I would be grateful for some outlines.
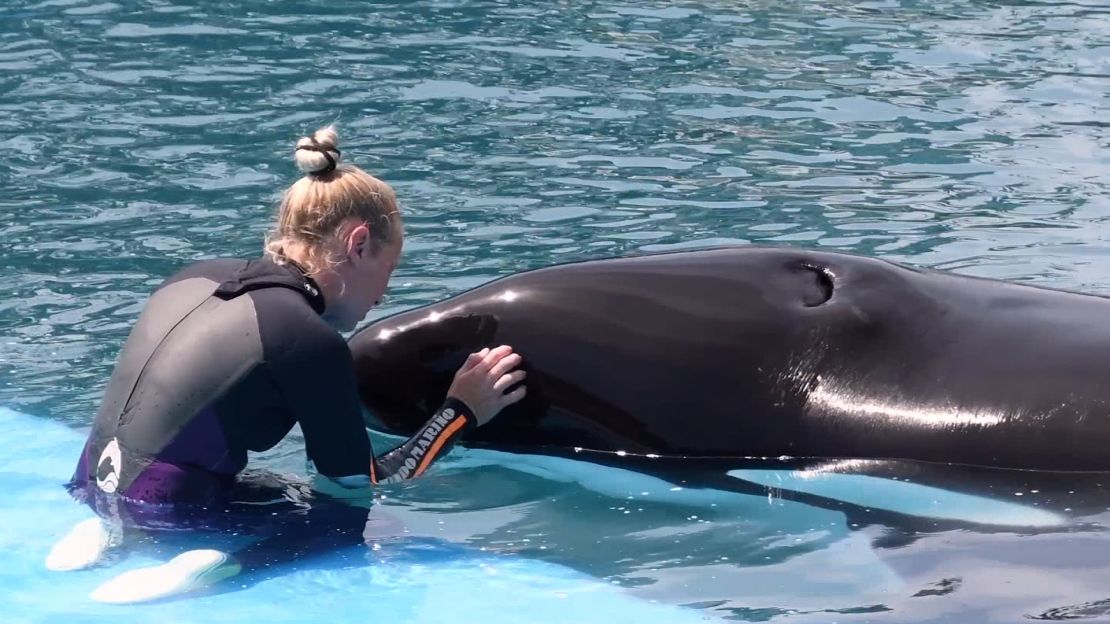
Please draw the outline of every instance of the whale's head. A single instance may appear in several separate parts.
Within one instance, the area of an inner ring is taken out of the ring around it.
[[[407,436],[412,434],[423,425],[444,400],[455,373],[470,353],[491,345],[497,322],[492,316],[460,312],[439,312],[434,305],[380,320],[362,329],[349,339],[366,425],[372,430]]]

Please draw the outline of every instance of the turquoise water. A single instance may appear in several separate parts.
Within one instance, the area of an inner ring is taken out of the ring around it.
[[[409,237],[404,261],[377,316],[437,300],[506,273],[568,260],[734,242],[798,245],[852,251],[967,273],[1110,294],[1110,181],[1110,11],[1105,2],[886,1],[602,2],[220,2],[7,1],[0,10],[0,177],[0,262],[8,276],[0,308],[0,405],[84,431],[123,340],[151,288],[179,265],[205,257],[256,254],[281,189],[294,179],[290,147],[303,131],[337,120],[346,157],[394,183],[405,207]],[[722,501],[682,498],[632,507],[622,489],[572,479],[560,471],[512,469],[462,452],[428,480],[389,490],[384,505],[402,517],[407,533],[565,566],[647,601],[690,606],[706,616],[793,621],[1007,621],[1106,598],[1110,545],[1096,527],[1044,534],[939,528],[911,533],[873,518],[859,523],[834,510],[784,508],[759,496]],[[258,466],[303,473],[301,450],[295,438],[258,458]]]

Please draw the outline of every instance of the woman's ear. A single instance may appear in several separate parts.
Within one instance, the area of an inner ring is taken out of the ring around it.
[[[369,229],[366,224],[360,224],[351,230],[347,238],[347,242],[348,256],[353,259],[364,260],[368,259],[373,255],[372,242]]]

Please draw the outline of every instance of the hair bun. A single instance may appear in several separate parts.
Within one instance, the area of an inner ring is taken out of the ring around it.
[[[341,156],[341,152],[338,148],[338,135],[334,126],[330,125],[316,131],[311,137],[303,137],[297,141],[294,156],[297,167],[302,171],[308,174],[323,174],[334,170],[337,166]]]

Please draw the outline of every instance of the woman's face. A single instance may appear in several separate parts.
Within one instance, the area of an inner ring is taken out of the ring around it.
[[[403,246],[403,235],[399,217],[394,217],[394,223],[398,233],[392,242],[384,244],[373,242],[366,224],[356,226],[347,237],[348,249],[347,260],[337,270],[342,282],[342,293],[337,301],[328,303],[329,312],[335,326],[341,331],[351,331],[380,300],[386,291],[389,280],[399,261]]]
[[[376,253],[363,271],[363,278],[365,289],[365,295],[360,299],[363,307],[359,320],[360,322],[371,309],[379,303],[385,292],[392,274],[398,265],[403,245],[403,234],[399,234],[393,242],[384,245],[378,244]]]

